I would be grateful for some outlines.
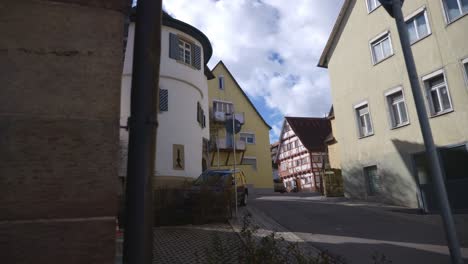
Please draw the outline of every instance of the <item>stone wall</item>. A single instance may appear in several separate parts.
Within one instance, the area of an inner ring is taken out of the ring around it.
[[[0,258],[2,263],[114,263],[115,220],[117,200],[116,194],[118,181],[117,173],[119,129],[120,83],[123,58],[123,37],[124,11],[128,1],[116,0],[64,0],[58,1],[17,0],[0,2],[0,77],[1,83],[0,98]]]

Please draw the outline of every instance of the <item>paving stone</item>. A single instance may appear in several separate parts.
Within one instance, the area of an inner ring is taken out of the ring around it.
[[[197,226],[191,225],[183,226],[159,227],[154,229],[153,258],[153,263],[166,263],[170,264],[185,263],[206,263],[210,256],[214,256],[214,252],[213,248],[215,243],[221,242],[224,250],[222,255],[218,261],[224,263],[238,263],[238,253],[243,245],[240,240],[239,236],[235,233],[231,226],[227,224],[211,224]]]

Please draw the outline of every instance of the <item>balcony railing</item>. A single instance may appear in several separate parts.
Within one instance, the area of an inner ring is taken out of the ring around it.
[[[224,122],[228,119],[230,118],[230,113],[220,112],[221,111],[217,111],[213,112],[213,121],[218,122]],[[235,113],[235,118],[242,124],[244,124],[245,120],[245,116],[244,113]]]
[[[232,140],[229,144],[226,138],[218,138],[220,139],[216,140],[217,148],[218,146],[220,150],[232,150],[233,148]],[[238,140],[236,140],[236,144],[235,146],[236,150],[242,151],[246,149],[246,145],[244,141]]]

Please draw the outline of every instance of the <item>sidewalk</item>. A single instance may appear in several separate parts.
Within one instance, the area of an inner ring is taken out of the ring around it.
[[[164,264],[207,263],[213,256],[213,249],[216,243],[223,245],[223,253],[220,261],[227,264],[232,263],[238,263],[238,253],[243,246],[238,235],[234,231],[230,224],[220,224],[192,225],[155,227],[153,230],[154,234],[153,247],[153,263]],[[122,248],[123,238],[117,238],[116,245],[116,264],[122,264]]]

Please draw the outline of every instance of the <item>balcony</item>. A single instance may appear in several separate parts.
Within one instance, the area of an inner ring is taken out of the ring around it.
[[[217,111],[215,112],[213,112],[213,121],[215,122],[219,122],[223,123],[228,119],[230,118],[230,113],[229,113]],[[235,118],[242,124],[244,124],[245,120],[245,118],[244,113],[235,113]]]
[[[222,151],[233,150],[232,141],[228,142],[226,138],[221,138],[217,140],[216,141],[217,147]],[[246,146],[245,142],[240,140],[236,140],[236,144],[235,145],[236,151],[245,151],[246,147]]]

